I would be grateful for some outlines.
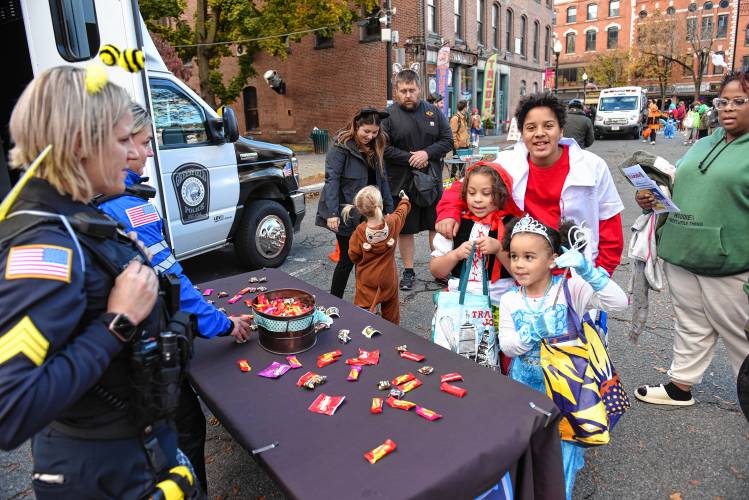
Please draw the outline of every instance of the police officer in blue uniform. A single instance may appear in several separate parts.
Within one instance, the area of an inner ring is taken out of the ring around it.
[[[87,71],[71,67],[57,67],[40,74],[24,91],[11,116],[10,131],[15,145],[10,154],[11,165],[29,170],[0,207],[0,331],[0,449],[12,449],[31,437],[34,462],[33,485],[37,499],[165,497],[166,481],[180,486],[188,497],[197,494],[187,459],[179,452],[173,418],[190,348],[190,317],[175,310],[174,297],[170,300],[142,251],[117,223],[88,204],[95,193],[115,194],[125,188],[123,165],[132,147],[130,101],[127,91]]]
[[[125,192],[97,198],[95,202],[100,209],[124,225],[127,231],[134,231],[152,256],[151,265],[160,274],[171,273],[180,279],[180,308],[196,315],[198,325],[198,334],[206,338],[231,335],[239,342],[245,342],[250,336],[250,324],[242,317],[229,317],[207,302],[185,274],[164,238],[163,222],[154,205],[149,201],[155,194],[155,190],[144,183],[149,179],[142,177],[147,159],[154,155],[150,144],[153,138],[151,120],[146,110],[137,103],[133,103],[130,108],[133,115],[132,135],[135,153],[129,156]],[[189,384],[184,383],[177,415],[180,449],[187,455],[194,467],[203,489],[207,492],[207,481],[204,454],[206,431],[205,418],[197,398]]]

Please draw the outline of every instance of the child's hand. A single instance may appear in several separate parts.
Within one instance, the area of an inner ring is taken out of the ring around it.
[[[463,260],[467,259],[470,255],[473,244],[471,241],[466,241],[457,248],[452,250],[452,254],[459,260]]]
[[[480,250],[482,254],[496,254],[500,252],[501,246],[498,240],[494,238],[486,236],[479,238],[475,241],[477,250]]]

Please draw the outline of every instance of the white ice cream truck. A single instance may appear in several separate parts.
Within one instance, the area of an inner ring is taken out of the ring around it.
[[[157,192],[154,203],[165,221],[166,236],[179,260],[233,244],[239,259],[249,267],[276,267],[285,260],[305,213],[304,195],[299,191],[296,159],[289,148],[239,137],[236,118],[231,108],[225,107],[220,116],[183,82],[168,71],[143,24],[136,0],[0,0],[0,42],[5,54],[5,72],[0,110],[3,143],[0,158],[0,198],[4,197],[19,174],[9,170],[6,159],[10,146],[7,126],[13,106],[27,83],[44,69],[60,65],[86,66],[96,59],[101,45],[112,44],[124,48],[141,48],[146,56],[146,70],[131,75],[118,67],[109,68],[110,79],[128,90],[133,98],[150,110],[154,123],[154,159],[147,164],[146,173]]]

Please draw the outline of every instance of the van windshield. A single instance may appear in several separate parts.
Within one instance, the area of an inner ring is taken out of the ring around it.
[[[605,97],[600,100],[598,111],[620,111],[637,110],[638,96],[622,96],[620,97]]]

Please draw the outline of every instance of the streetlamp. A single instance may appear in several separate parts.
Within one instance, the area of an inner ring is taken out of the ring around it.
[[[554,36],[553,49],[555,56],[555,73],[554,94],[557,95],[558,93],[558,82],[559,80],[558,75],[559,61],[559,57],[562,51],[562,46],[561,42],[555,32]]]
[[[586,101],[586,91],[588,76],[586,72],[584,71],[582,76],[583,84],[583,109],[585,109]]]

